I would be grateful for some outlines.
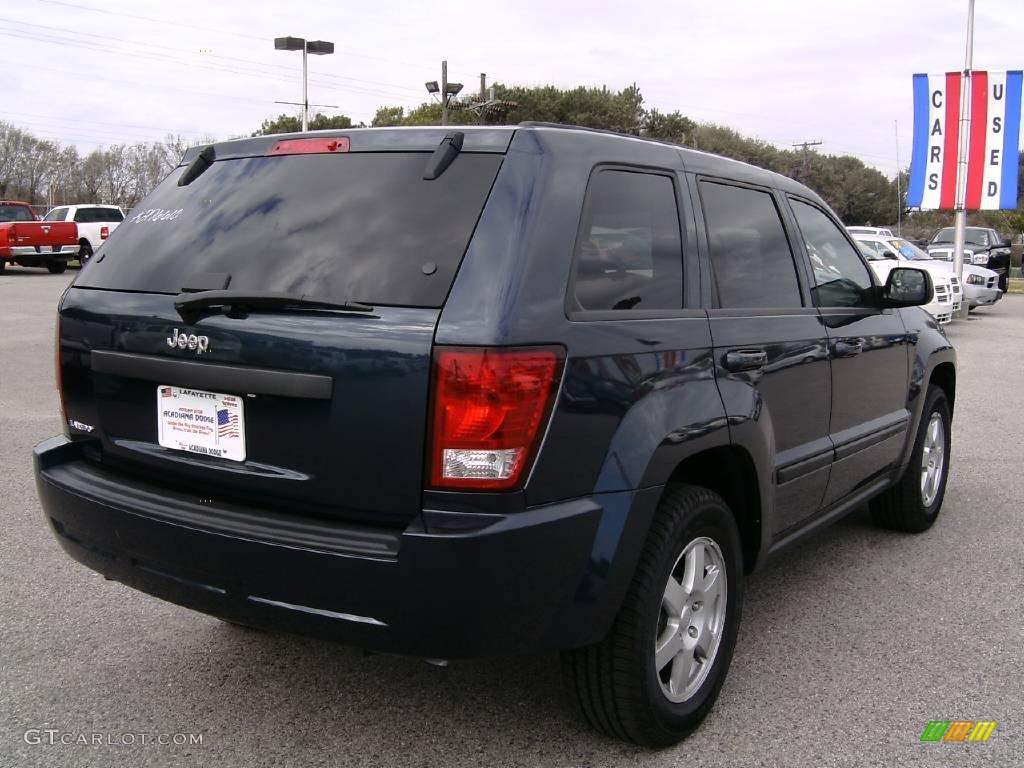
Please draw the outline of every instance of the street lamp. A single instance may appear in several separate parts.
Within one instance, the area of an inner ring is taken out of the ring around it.
[[[320,55],[334,54],[334,43],[326,41],[308,41],[302,38],[292,37],[274,38],[274,46],[276,50],[296,51],[300,49],[303,53],[303,103],[302,132],[308,131],[308,77],[307,54]]]
[[[456,95],[462,90],[463,86],[461,83],[449,83],[447,80],[447,60],[442,60],[442,78],[440,86],[437,81],[429,81],[424,84],[429,94],[434,95],[440,94],[442,106],[442,125],[447,125],[448,121],[448,113],[450,98]]]

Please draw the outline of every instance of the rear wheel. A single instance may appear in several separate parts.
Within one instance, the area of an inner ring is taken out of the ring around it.
[[[46,265],[49,272],[53,274],[60,274],[66,271],[67,267],[67,261],[49,261]]]
[[[735,521],[726,503],[713,491],[693,486],[679,486],[668,491],[657,513],[624,603],[607,637],[595,645],[563,652],[563,673],[572,697],[591,726],[612,736],[655,747],[674,744],[696,729],[715,703],[730,664],[740,618],[743,584],[741,547]]]
[[[871,502],[870,507],[875,522],[884,527],[904,532],[921,532],[933,526],[941,507],[948,477],[951,440],[951,417],[948,400],[943,390],[933,384],[929,386],[908,469],[899,482]]]
[[[6,267],[6,261],[2,259],[0,259],[0,273],[2,273]]]
[[[78,257],[80,262],[83,266],[93,255],[93,251],[90,244],[87,240],[84,239],[80,241],[80,248]]]

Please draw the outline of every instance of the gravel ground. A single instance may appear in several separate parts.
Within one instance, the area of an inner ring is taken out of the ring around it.
[[[411,659],[373,656],[332,644],[242,630],[106,581],[65,557],[43,523],[31,475],[31,446],[60,431],[51,367],[55,302],[71,276],[14,268],[0,276],[0,444],[5,464],[0,480],[0,713],[0,766],[338,766],[609,766],[613,765],[800,766],[1024,766],[1024,553],[1021,512],[1023,415],[1014,405],[1024,379],[1024,296],[1013,296],[947,328],[961,355],[951,477],[942,516],[931,532],[917,537],[877,531],[861,510],[751,577],[737,652],[722,697],[701,730],[677,748],[652,753],[596,735],[576,718],[563,693],[555,654],[458,663],[442,670]],[[999,725],[985,744],[920,743],[919,736],[931,719],[995,719]],[[51,729],[136,744],[26,744],[27,729]],[[142,745],[140,734],[201,734],[201,745]]]

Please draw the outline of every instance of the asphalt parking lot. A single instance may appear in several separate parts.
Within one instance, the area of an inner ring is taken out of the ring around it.
[[[106,581],[64,556],[43,522],[31,474],[31,446],[60,431],[51,352],[56,301],[74,273],[53,276],[43,271],[11,268],[0,279],[0,519],[0,766],[307,766],[328,765],[403,766],[763,766],[1024,765],[1024,445],[1024,411],[1018,406],[1024,383],[1024,296],[1012,296],[947,328],[961,356],[950,481],[942,516],[931,532],[915,537],[876,530],[863,510],[802,545],[749,579],[744,619],[732,670],[714,712],[696,734],[677,748],[653,753],[607,739],[588,730],[567,705],[555,654],[457,663],[443,670],[412,659],[372,656],[333,644],[239,629]],[[202,734],[201,745],[73,744],[26,743],[30,728],[121,741],[125,734]],[[918,740],[929,720],[997,720],[988,743],[923,743]]]

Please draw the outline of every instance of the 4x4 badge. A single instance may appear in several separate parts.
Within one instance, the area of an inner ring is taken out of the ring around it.
[[[181,333],[175,327],[173,337],[167,337],[166,342],[170,347],[175,348],[195,350],[199,353],[207,351],[209,341],[207,336],[203,335],[187,334]]]

